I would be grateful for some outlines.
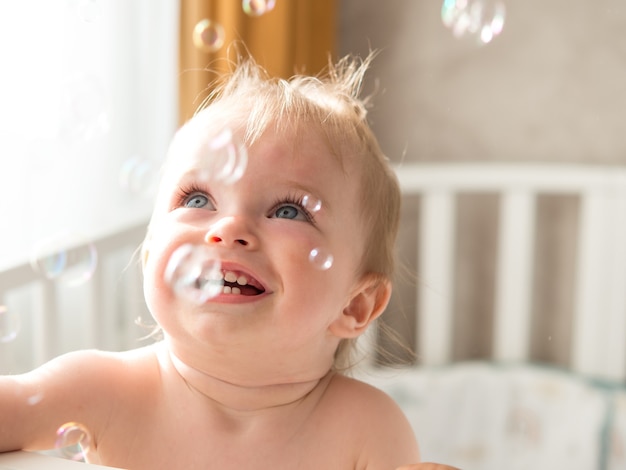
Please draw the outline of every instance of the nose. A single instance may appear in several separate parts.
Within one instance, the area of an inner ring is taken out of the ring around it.
[[[212,224],[204,237],[205,242],[210,245],[218,245],[230,247],[235,246],[242,246],[251,249],[256,247],[258,243],[257,237],[249,228],[244,220],[240,217],[228,216],[221,219]]]

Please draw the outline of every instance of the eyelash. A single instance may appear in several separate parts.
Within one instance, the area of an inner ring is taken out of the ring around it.
[[[283,198],[278,198],[272,206],[272,213],[282,206],[287,205],[291,205],[295,206],[300,210],[301,210],[308,222],[315,224],[315,219],[313,214],[304,206],[304,197],[293,194],[289,194]],[[195,194],[201,194],[206,196],[213,203],[212,199],[207,191],[192,183],[191,185],[179,188],[176,200],[178,207],[182,206],[187,199]]]
[[[190,197],[195,194],[200,194],[205,195],[212,203],[213,201],[207,191],[194,184],[179,188],[178,193],[176,199],[176,206],[179,207],[183,205],[186,200]]]
[[[293,194],[288,194],[286,197],[277,199],[277,200],[272,206],[273,208],[271,212],[275,212],[279,207],[286,205],[291,205],[296,206],[300,210],[301,210],[308,222],[309,222],[315,225],[315,219],[313,214],[305,207],[304,202],[304,197]]]

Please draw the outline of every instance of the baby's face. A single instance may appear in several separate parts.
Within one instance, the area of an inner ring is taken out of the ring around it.
[[[359,215],[358,170],[352,162],[344,162],[345,172],[315,130],[300,130],[296,142],[290,133],[277,135],[270,128],[248,151],[248,164],[240,179],[234,182],[205,177],[210,158],[202,137],[197,136],[200,145],[191,145],[180,155],[173,154],[155,211],[144,271],[146,296],[149,307],[178,355],[188,358],[214,357],[217,352],[225,373],[236,374],[233,364],[249,367],[248,360],[253,357],[258,367],[246,377],[289,372],[291,376],[313,370],[328,370],[338,340],[328,331],[347,305],[356,286],[365,237]],[[178,296],[166,280],[166,268],[174,250],[186,244],[208,247],[219,262],[226,281],[234,280],[231,287],[199,304]],[[332,263],[321,266],[319,257],[332,256]]]

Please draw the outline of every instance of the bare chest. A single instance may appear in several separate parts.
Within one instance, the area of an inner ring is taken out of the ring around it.
[[[153,470],[178,468],[215,470],[244,469],[314,469],[327,468],[352,470],[357,467],[355,463],[358,452],[343,425],[335,424],[325,416],[308,415],[307,419],[283,421],[279,419],[241,420],[228,419],[216,413],[204,413],[192,412],[183,407],[157,413],[149,414],[135,420],[115,435],[111,432],[96,450],[100,463],[132,470]]]

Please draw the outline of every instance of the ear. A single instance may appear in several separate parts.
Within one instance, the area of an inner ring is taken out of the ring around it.
[[[372,322],[382,314],[390,299],[392,290],[391,284],[389,280],[378,275],[372,274],[366,274],[358,284],[348,303],[342,311],[340,316],[330,325],[329,330],[333,335],[342,338],[355,338],[362,334]]]

